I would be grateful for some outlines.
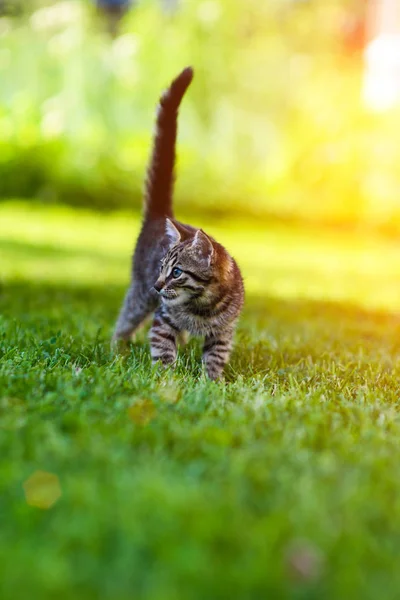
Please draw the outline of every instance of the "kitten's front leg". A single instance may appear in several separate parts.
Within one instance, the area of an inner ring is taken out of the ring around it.
[[[224,367],[227,364],[232,347],[233,337],[233,328],[228,327],[226,330],[215,335],[206,336],[203,351],[203,361],[205,365],[207,374],[211,380],[219,379],[222,375]]]
[[[177,336],[180,332],[173,327],[170,323],[166,321],[161,313],[157,311],[149,334],[151,347],[151,354],[153,363],[160,360],[164,366],[170,365],[174,363],[176,359],[177,349]]]

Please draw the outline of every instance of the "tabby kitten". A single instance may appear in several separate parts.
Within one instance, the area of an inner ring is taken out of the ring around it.
[[[208,376],[214,380],[221,376],[231,350],[234,328],[244,301],[244,288],[239,268],[225,248],[200,229],[180,223],[173,218],[172,202],[178,110],[182,98],[193,78],[193,70],[187,67],[172,83],[160,100],[157,117],[154,144],[145,187],[144,218],[133,259],[132,279],[115,328],[114,340],[127,340],[149,314],[155,313],[150,333],[152,361],[160,361],[166,366],[175,362],[177,351],[177,340],[180,333],[187,332],[194,335],[204,336],[203,358]]]

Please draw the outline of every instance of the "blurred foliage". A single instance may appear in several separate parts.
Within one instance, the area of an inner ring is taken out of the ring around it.
[[[161,91],[181,68],[192,63],[197,76],[181,110],[177,194],[177,210],[222,215],[230,214],[337,222],[362,222],[394,226],[400,219],[397,191],[400,184],[398,133],[398,114],[370,115],[361,104],[362,60],[349,41],[349,29],[356,15],[362,15],[363,1],[318,0],[239,0],[231,3],[221,0],[184,0],[175,11],[165,11],[161,2],[141,0],[123,20],[120,37],[109,39],[92,3],[70,0],[39,7],[22,18],[0,18],[0,197],[36,197],[48,202],[60,201],[106,209],[121,207],[140,208],[142,183],[149,151],[155,106]]]

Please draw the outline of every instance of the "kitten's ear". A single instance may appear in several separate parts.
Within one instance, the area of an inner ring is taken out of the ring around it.
[[[200,228],[196,233],[194,239],[192,243],[192,247],[196,252],[202,260],[207,261],[208,265],[206,266],[210,266],[214,250],[211,240],[208,237]]]
[[[165,232],[169,240],[171,246],[178,244],[180,242],[181,238],[180,232],[178,230],[171,220],[167,218],[165,228]]]

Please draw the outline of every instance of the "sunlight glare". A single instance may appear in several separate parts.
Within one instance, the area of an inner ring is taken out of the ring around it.
[[[371,41],[367,46],[365,52],[366,70],[364,86],[364,101],[367,107],[378,112],[382,112],[391,108],[400,103],[400,35],[388,34],[382,34]]]

